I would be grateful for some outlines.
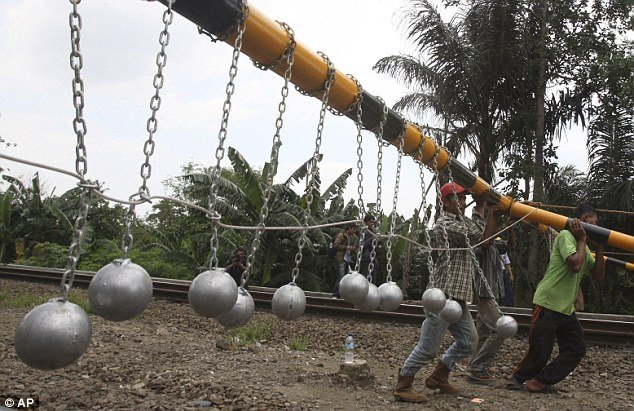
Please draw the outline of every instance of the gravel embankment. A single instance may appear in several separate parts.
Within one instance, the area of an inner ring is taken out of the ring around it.
[[[422,406],[395,402],[391,394],[397,370],[418,339],[419,326],[373,322],[306,314],[296,321],[284,322],[267,312],[257,311],[248,326],[259,325],[272,330],[272,336],[258,344],[243,346],[232,343],[230,333],[214,321],[197,316],[188,305],[155,299],[138,319],[114,324],[92,314],[93,336],[89,349],[78,362],[62,370],[46,372],[29,368],[18,360],[13,347],[15,329],[28,309],[14,308],[0,301],[0,319],[2,347],[0,354],[0,395],[39,397],[40,409],[186,409],[204,406],[214,409],[293,410],[318,409],[412,410],[453,408],[491,410],[619,410],[634,409],[634,351],[632,347],[588,347],[588,354],[574,373],[558,385],[560,391],[555,394],[535,394],[507,391],[503,386],[513,367],[523,355],[527,346],[524,337],[511,338],[502,348],[493,370],[499,379],[491,386],[469,384],[461,371],[452,372],[451,380],[463,388],[461,395],[451,396],[427,391],[422,383],[434,364],[422,370],[415,383],[417,388],[430,393],[430,401]],[[343,339],[349,330],[354,332],[360,358],[367,360],[371,374],[367,380],[353,381],[338,373],[341,360]],[[28,292],[54,296],[59,287],[4,280],[0,280],[0,292],[10,295]],[[301,339],[311,344],[305,351],[290,350],[291,343]],[[440,350],[444,349],[451,340],[448,336]]]

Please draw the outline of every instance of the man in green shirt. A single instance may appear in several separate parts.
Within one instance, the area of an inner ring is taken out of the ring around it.
[[[553,389],[551,386],[561,381],[574,370],[586,353],[583,331],[574,311],[574,301],[577,295],[582,278],[591,273],[593,277],[600,280],[604,277],[605,269],[602,246],[589,240],[583,227],[580,222],[597,225],[598,219],[596,211],[593,207],[585,204],[579,206],[574,213],[575,218],[568,221],[567,229],[561,231],[554,242],[549,264],[543,279],[538,285],[533,300],[534,306],[529,334],[529,350],[516,368],[506,387],[510,389],[521,389],[523,384],[529,392],[545,392]],[[559,355],[548,364],[556,337],[559,348]],[[596,249],[596,261],[586,244],[590,241]]]

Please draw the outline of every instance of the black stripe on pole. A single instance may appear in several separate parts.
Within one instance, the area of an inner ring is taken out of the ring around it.
[[[450,166],[454,180],[468,189],[474,186],[477,180],[477,176],[472,171],[459,162],[453,161],[450,164]],[[499,201],[499,198],[496,199]]]
[[[584,222],[580,222],[586,233],[590,239],[601,244],[607,244],[609,237],[611,233],[611,230],[598,226],[590,224]],[[568,224],[571,222],[572,218],[568,218]]]
[[[204,30],[210,33],[217,35],[221,34],[237,24],[238,20],[242,14],[242,1],[238,0],[174,0],[172,4],[172,9]],[[168,6],[168,0],[159,0],[163,5]]]
[[[373,131],[377,131],[383,115],[383,103],[378,98],[364,90],[362,93],[362,124],[365,129]],[[383,140],[391,142],[398,138],[405,125],[405,120],[398,114],[388,107],[387,120],[383,130]],[[355,122],[357,119],[357,113],[356,106],[344,114]]]
[[[627,263],[624,261],[614,258],[610,257],[606,257],[606,261],[613,264],[621,266],[621,268],[627,268]]]

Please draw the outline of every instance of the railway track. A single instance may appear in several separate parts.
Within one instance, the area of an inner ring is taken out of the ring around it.
[[[325,314],[351,317],[363,320],[376,320],[420,324],[424,318],[423,308],[420,301],[406,301],[394,312],[375,311],[370,313],[360,312],[351,304],[341,299],[332,299],[330,294],[306,291],[307,306],[306,311]],[[634,316],[613,315],[609,314],[577,313],[578,317],[584,330],[587,343],[602,345],[634,345]],[[60,283],[64,270],[59,269],[0,264],[0,278],[37,282]],[[154,296],[162,298],[184,302],[188,301],[187,295],[191,281],[160,278],[153,277]],[[249,291],[259,309],[270,309],[270,305],[275,289],[271,288],[250,286]],[[514,317],[518,324],[521,332],[526,332],[530,326],[531,310],[526,308],[502,307],[503,312]],[[87,287],[95,273],[83,271],[75,271],[74,284],[83,287]],[[475,307],[470,306],[471,315],[475,318]]]

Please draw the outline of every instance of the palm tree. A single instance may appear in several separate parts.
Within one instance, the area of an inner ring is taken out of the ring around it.
[[[404,12],[404,22],[407,38],[413,42],[419,56],[391,56],[380,59],[373,68],[379,72],[390,74],[414,91],[404,96],[394,105],[394,109],[419,114],[431,110],[447,122],[454,136],[446,143],[456,156],[463,145],[474,155],[479,175],[491,183],[495,163],[506,140],[514,138],[509,125],[513,108],[521,97],[524,59],[520,49],[520,33],[516,27],[522,11],[516,1],[474,2],[472,6],[458,14],[448,23],[444,22],[436,7],[427,0],[412,0],[410,8]]]
[[[255,170],[235,148],[229,147],[227,154],[232,166],[232,170],[222,169],[218,183],[218,192],[217,211],[221,214],[223,222],[234,225],[253,226],[257,225],[264,199],[266,177],[270,166],[267,162],[261,171]],[[255,264],[252,272],[255,281],[262,285],[277,286],[290,281],[299,237],[302,231],[264,231],[260,240],[260,247],[255,257]],[[306,190],[302,196],[293,190],[292,185],[303,181],[307,178],[311,160],[307,160],[282,183],[274,184],[271,188],[271,197],[268,204],[269,210],[266,226],[283,226],[302,227],[306,205]],[[313,198],[309,218],[309,225],[316,225],[329,222],[340,221],[355,212],[354,204],[343,205],[342,193],[352,169],[348,169],[332,182],[324,191],[320,192],[321,181],[317,170],[313,191]],[[324,290],[329,288],[331,280],[326,274],[328,263],[326,258],[319,253],[330,240],[330,236],[326,230],[310,229],[307,234],[309,240],[305,248],[298,281],[305,289]],[[202,172],[195,172],[182,176],[189,185],[184,189],[184,195],[203,206],[207,206],[210,183],[209,169]],[[237,244],[249,245],[252,238],[251,232],[224,230],[219,230],[219,235],[225,238],[231,235],[238,238]]]
[[[31,185],[27,186],[17,178],[7,175],[1,177],[10,184],[3,198],[2,230],[7,239],[3,246],[5,260],[10,255],[15,258],[14,250],[11,250],[18,238],[23,242],[24,249],[28,251],[30,247],[37,243],[50,242],[64,244],[68,244],[71,236],[72,224],[67,215],[62,211],[61,206],[64,200],[45,193],[42,188],[38,173],[36,173],[31,180]]]

